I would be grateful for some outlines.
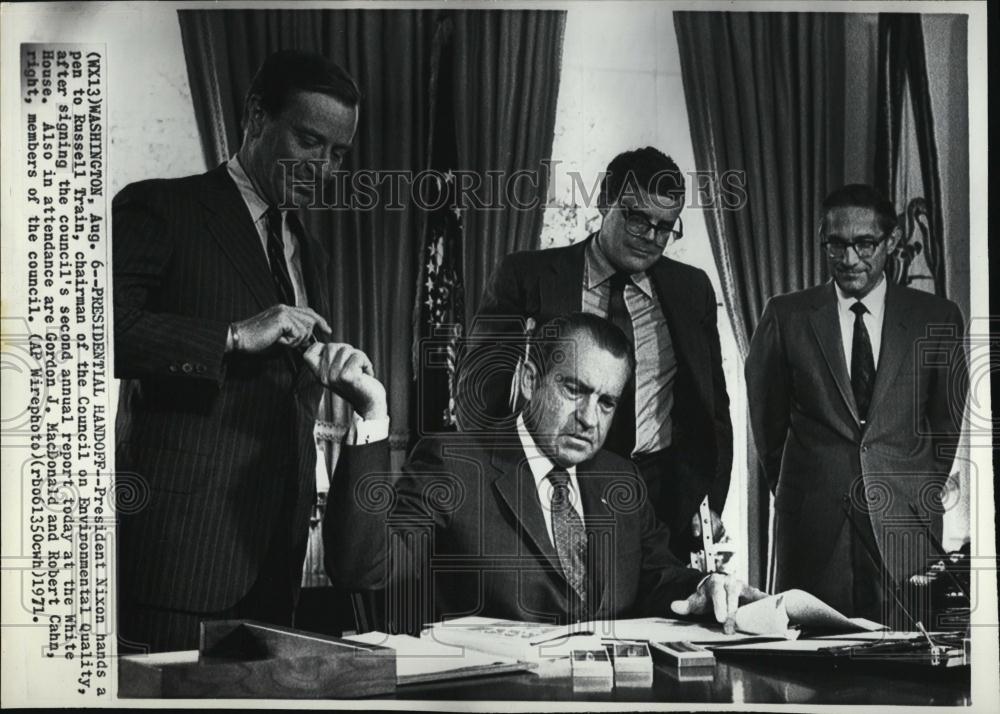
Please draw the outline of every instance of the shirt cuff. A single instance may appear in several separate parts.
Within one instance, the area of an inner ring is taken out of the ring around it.
[[[347,441],[347,445],[363,445],[388,439],[390,424],[390,419],[388,416],[383,418],[366,420],[355,413],[353,426],[348,434]]]

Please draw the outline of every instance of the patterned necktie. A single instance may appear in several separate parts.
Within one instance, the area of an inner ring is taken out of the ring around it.
[[[604,444],[605,448],[626,458],[630,457],[635,444],[636,432],[635,403],[635,377],[633,373],[624,388],[616,409],[611,426]],[[620,272],[615,274],[609,279],[610,293],[608,319],[623,331],[634,350],[634,332],[631,317],[625,301],[625,286],[631,282],[629,274]]]
[[[851,360],[851,381],[860,420],[864,424],[867,420],[875,378],[875,365],[870,337],[862,316],[868,311],[863,302],[857,301],[850,308],[855,314]]]
[[[546,476],[553,485],[551,499],[551,513],[553,536],[557,553],[566,579],[579,597],[584,610],[587,604],[586,581],[586,564],[587,538],[583,522],[570,500],[569,475],[564,469],[557,466]]]
[[[266,211],[267,235],[267,253],[272,276],[280,302],[289,306],[296,306],[295,297],[290,276],[284,254],[284,244],[282,236],[282,216],[280,210],[272,206]]]

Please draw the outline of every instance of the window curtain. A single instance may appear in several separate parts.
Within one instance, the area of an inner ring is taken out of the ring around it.
[[[903,240],[890,262],[889,273],[897,282],[943,296],[947,295],[940,177],[925,53],[922,20],[918,14],[879,14],[878,71],[878,102],[876,114],[876,137],[874,166],[875,186],[895,204],[903,231]]]
[[[439,178],[430,194],[431,201],[421,254],[421,271],[414,309],[414,439],[428,432],[455,431],[455,372],[458,344],[475,311],[487,279],[501,257],[515,250],[539,247],[548,177],[542,165],[551,155],[565,13],[548,11],[447,11],[438,16],[431,67],[432,127],[429,142],[430,167]],[[489,181],[491,171],[501,179],[499,183]]]
[[[473,209],[464,210],[464,278],[467,320],[471,321],[489,277],[499,260],[510,252],[539,247],[549,180],[541,162],[551,157],[561,64],[565,11],[490,10],[454,12],[453,93],[457,168],[485,175],[487,171],[500,171],[505,180],[505,205],[501,210]],[[486,181],[477,195],[486,203],[491,200],[489,185]],[[515,171],[531,172],[514,180]]]
[[[674,12],[674,21],[680,52],[682,76],[697,169],[713,178],[701,185],[705,217],[727,309],[742,357],[769,297],[815,285],[827,279],[816,231],[819,208],[827,192],[843,182],[843,18],[833,13],[758,13]],[[748,436],[749,576],[752,583],[763,586],[766,580],[769,527],[770,495]]]
[[[318,52],[334,59],[356,78],[363,95],[355,144],[342,169],[418,171],[426,166],[428,98],[428,67],[433,26],[433,15],[417,11],[241,10],[225,11],[183,10],[178,12],[197,120],[208,165],[213,166],[229,158],[240,147],[243,100],[256,69],[270,53],[286,48]],[[422,214],[408,201],[397,210],[388,210],[380,200],[372,210],[308,210],[302,217],[307,229],[322,240],[330,255],[329,295],[332,314],[326,316],[334,331],[333,339],[357,345],[372,358],[377,375],[386,381],[392,420],[392,445],[398,451],[406,448],[409,427],[411,312],[416,280]],[[348,410],[340,398],[327,398],[324,417],[332,440],[337,441],[348,424]],[[328,466],[332,466],[336,453],[327,453]]]

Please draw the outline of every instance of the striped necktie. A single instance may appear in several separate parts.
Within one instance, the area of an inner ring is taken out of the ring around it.
[[[266,211],[267,235],[267,253],[272,276],[280,303],[290,306],[296,306],[295,296],[286,260],[284,254],[284,243],[282,235],[282,215],[280,210],[272,206]]]

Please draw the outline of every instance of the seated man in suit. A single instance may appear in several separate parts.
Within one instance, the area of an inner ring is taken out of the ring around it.
[[[634,370],[629,343],[620,329],[597,315],[576,313],[550,320],[537,331],[519,383],[526,402],[517,416],[490,435],[448,434],[421,440],[398,476],[389,467],[387,399],[364,354],[346,345],[312,346],[308,354],[325,384],[346,398],[361,417],[334,474],[323,527],[327,570],[335,586],[349,590],[398,588],[394,603],[410,597],[418,622],[474,614],[521,620],[565,623],[593,618],[713,613],[720,623],[733,614],[741,599],[755,599],[763,594],[724,574],[706,576],[679,563],[669,550],[667,527],[656,519],[634,463],[601,449],[623,389]]]

